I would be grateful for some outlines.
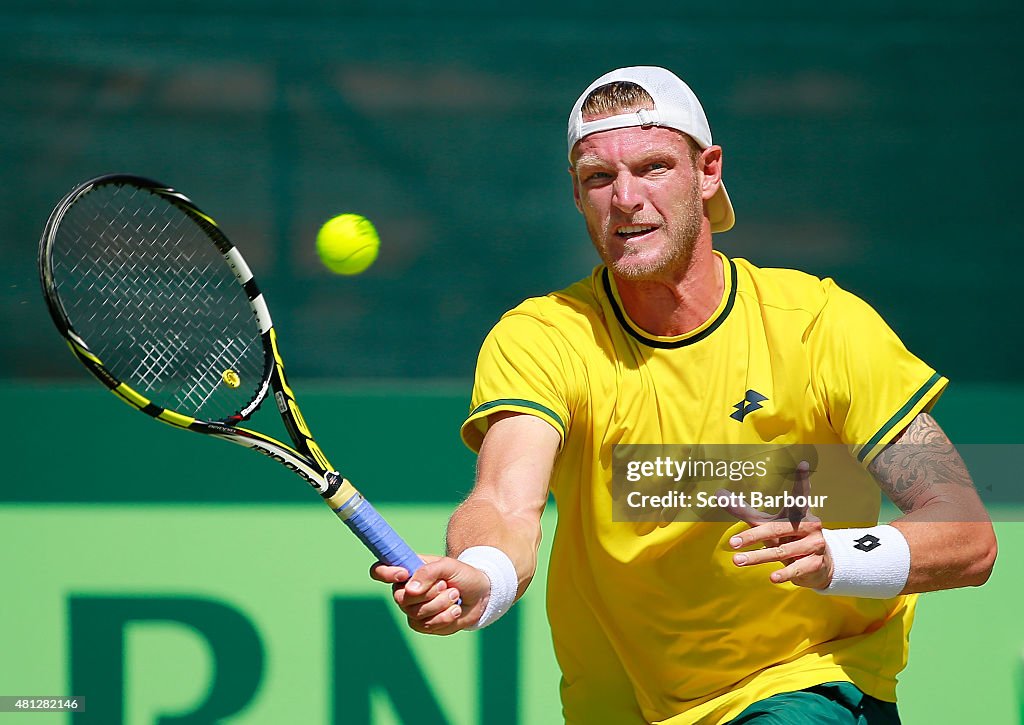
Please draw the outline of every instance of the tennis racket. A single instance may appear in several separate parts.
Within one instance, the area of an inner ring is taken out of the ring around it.
[[[288,384],[267,305],[245,260],[212,219],[184,195],[160,183],[130,175],[106,175],[82,183],[60,200],[48,219],[40,242],[39,263],[42,286],[51,316],[77,359],[123,402],[164,423],[245,446],[270,457],[304,479],[381,562],[414,571],[424,563],[345,477],[335,471],[313,438]],[[239,425],[255,413],[270,391],[294,446]]]

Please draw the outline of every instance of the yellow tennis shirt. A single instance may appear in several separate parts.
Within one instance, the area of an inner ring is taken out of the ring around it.
[[[921,411],[930,408],[948,382],[911,353],[869,305],[827,280],[790,270],[761,268],[721,255],[726,286],[718,310],[699,328],[678,337],[652,337],[629,319],[618,298],[613,279],[601,265],[589,277],[561,291],[528,300],[503,316],[484,341],[478,362],[471,412],[461,431],[466,444],[478,451],[492,412],[515,411],[538,416],[554,427],[563,438],[550,483],[559,514],[549,569],[548,610],[556,655],[562,672],[561,692],[565,718],[569,723],[724,722],[756,700],[830,681],[851,681],[871,696],[895,702],[896,677],[906,664],[908,638],[916,596],[880,600],[825,596],[791,584],[773,585],[767,578],[776,565],[735,567],[728,539],[748,526],[736,521],[650,523],[612,520],[612,460],[614,447],[624,444],[839,444],[849,449],[860,479],[850,485],[867,487],[871,504],[860,525],[876,524],[881,495],[864,466]]]

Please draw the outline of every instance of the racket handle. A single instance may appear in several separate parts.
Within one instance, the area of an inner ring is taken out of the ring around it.
[[[411,575],[424,564],[422,560],[361,494],[357,494],[336,511],[339,516],[368,549],[376,555],[379,561],[391,566],[400,566],[406,569]],[[344,516],[348,511],[352,511],[350,515]]]

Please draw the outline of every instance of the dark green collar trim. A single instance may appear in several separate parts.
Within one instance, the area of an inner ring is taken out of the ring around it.
[[[471,411],[469,417],[471,418],[479,414],[499,407],[506,408],[522,407],[542,413],[550,418],[558,424],[561,429],[564,437],[566,430],[566,425],[559,415],[549,408],[541,404],[529,400],[521,399],[500,399],[481,404]]]
[[[879,430],[858,453],[857,460],[862,463],[868,454],[891,429],[916,406],[929,390],[940,380],[941,376],[936,371],[916,392]]]
[[[734,306],[737,290],[737,270],[734,261],[729,257],[730,291],[724,308],[712,324],[694,336],[672,341],[667,341],[645,336],[636,330],[627,320],[623,311],[620,307],[611,287],[610,274],[606,266],[602,271],[602,280],[604,289],[616,318],[624,330],[640,343],[652,347],[663,349],[673,349],[691,345],[704,339],[714,332],[726,319]]]

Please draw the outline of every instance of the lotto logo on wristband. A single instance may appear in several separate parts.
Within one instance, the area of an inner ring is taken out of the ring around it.
[[[864,552],[869,552],[881,546],[881,540],[872,534],[865,534],[860,538],[855,540],[854,548]]]
[[[826,589],[817,591],[822,594],[883,599],[894,597],[901,593],[907,582],[910,569],[910,548],[900,530],[890,525],[885,524],[867,529],[821,529],[832,559],[833,569],[832,580]],[[850,549],[871,554],[870,558],[856,554]]]

